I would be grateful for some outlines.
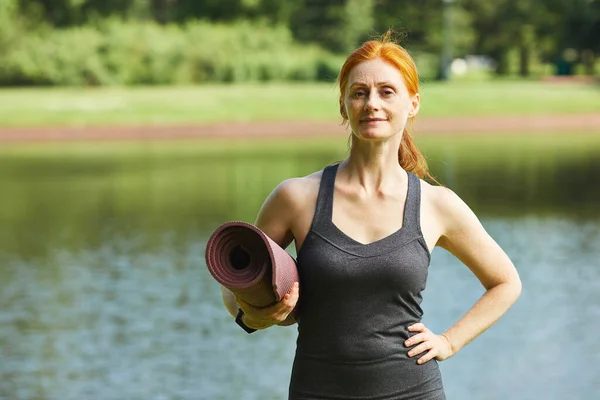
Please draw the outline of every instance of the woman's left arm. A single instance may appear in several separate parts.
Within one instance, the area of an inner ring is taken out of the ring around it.
[[[451,252],[471,270],[486,290],[482,296],[466,314],[443,334],[436,336],[421,323],[410,326],[409,330],[419,333],[408,340],[405,345],[410,346],[421,343],[409,352],[410,357],[420,354],[426,350],[430,350],[419,359],[419,364],[434,358],[441,360],[449,358],[495,323],[511,306],[520,295],[522,286],[518,273],[508,256],[487,232],[470,208],[454,193],[448,189],[439,187],[435,189],[440,196],[436,196],[435,203],[441,233],[437,245]]]

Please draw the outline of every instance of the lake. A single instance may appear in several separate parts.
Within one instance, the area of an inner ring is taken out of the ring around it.
[[[345,139],[285,142],[216,142],[72,143],[4,146],[0,148],[0,399],[258,400],[285,399],[295,346],[296,327],[278,327],[248,335],[235,324],[222,305],[219,286],[208,273],[204,261],[204,246],[212,230],[228,220],[252,221],[267,194],[283,179],[305,175],[346,157]],[[600,399],[600,183],[600,135],[571,133],[562,135],[444,136],[423,138],[420,142],[436,178],[459,194],[470,206],[517,266],[524,286],[520,299],[498,323],[453,357],[440,365],[448,399]],[[424,294],[424,321],[433,332],[441,333],[463,315],[484,291],[466,267],[439,247],[433,251],[428,284]]]

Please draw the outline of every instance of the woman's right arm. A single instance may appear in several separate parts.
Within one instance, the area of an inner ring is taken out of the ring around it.
[[[258,214],[255,225],[281,247],[285,249],[293,239],[292,229],[294,216],[297,215],[296,202],[298,198],[300,186],[298,181],[303,178],[293,178],[285,181],[278,185],[272,193],[267,197]],[[230,314],[235,317],[240,307],[244,312],[243,321],[248,327],[256,329],[263,329],[280,323],[285,320],[297,303],[299,295],[299,283],[296,283],[288,294],[279,302],[269,307],[259,308],[253,306],[236,297],[231,291],[222,286],[222,296],[224,304]]]

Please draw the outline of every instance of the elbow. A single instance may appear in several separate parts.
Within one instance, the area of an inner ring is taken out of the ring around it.
[[[522,283],[520,279],[517,279],[512,285],[513,302],[517,302],[516,301],[520,296],[522,292]]]
[[[518,274],[515,274],[515,277],[508,282],[509,289],[510,291],[510,296],[513,304],[519,298],[522,292],[523,286],[522,287],[522,282]]]
[[[512,305],[520,296],[522,292],[523,287],[521,279],[517,270],[515,266],[511,262],[512,266],[511,271],[507,274],[504,280],[504,284],[506,296]]]
[[[521,280],[518,275],[519,274],[515,274],[511,277],[507,278],[492,285],[486,286],[486,291],[494,290],[502,300],[502,301],[506,303],[509,308],[513,303],[515,303],[520,296],[522,292],[522,284]]]

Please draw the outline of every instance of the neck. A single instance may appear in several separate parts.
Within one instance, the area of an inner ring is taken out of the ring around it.
[[[402,136],[403,135],[399,134],[385,140],[378,141],[374,140],[361,140],[352,135],[352,143],[349,157],[341,163],[340,168],[349,181],[354,181],[364,188],[368,192],[380,192],[387,187],[396,186],[399,178],[401,181],[406,179],[406,174],[399,164],[398,157],[398,152]]]

